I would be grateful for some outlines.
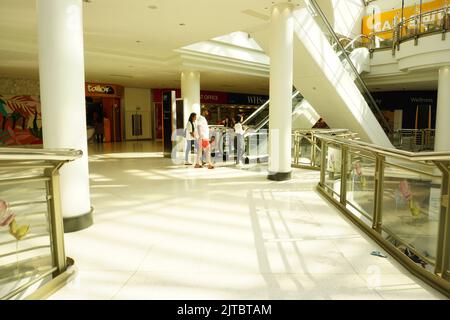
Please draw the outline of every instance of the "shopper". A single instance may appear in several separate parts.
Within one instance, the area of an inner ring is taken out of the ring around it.
[[[210,137],[208,123],[206,119],[209,113],[205,108],[199,117],[197,121],[198,143],[198,150],[196,160],[195,168],[202,168],[202,153],[205,152],[206,160],[208,165],[208,169],[215,169],[211,162],[210,144],[209,135]]]
[[[189,158],[192,148],[194,145],[194,149],[198,149],[196,146],[196,142],[198,138],[196,127],[197,114],[195,113],[191,113],[190,115],[185,129],[186,133],[186,143],[185,160],[185,164],[187,165],[191,165]]]
[[[95,112],[93,116],[93,120],[95,131],[95,139],[97,143],[103,143],[104,135],[104,127],[103,120],[97,112]]]
[[[244,118],[240,115],[236,116],[236,121],[234,127],[237,143],[237,151],[236,164],[241,167],[244,161],[244,134],[245,132],[242,125],[243,119]]]

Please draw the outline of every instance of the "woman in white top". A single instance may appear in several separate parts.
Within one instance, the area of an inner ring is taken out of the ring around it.
[[[192,149],[193,144],[195,149],[195,143],[198,139],[198,135],[196,129],[196,121],[197,117],[196,113],[191,113],[185,129],[186,131],[186,140],[185,163],[187,165],[192,165],[189,161],[189,157]]]

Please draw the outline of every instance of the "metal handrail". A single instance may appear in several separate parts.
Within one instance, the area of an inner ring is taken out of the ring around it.
[[[404,20],[397,23],[393,28],[382,31],[371,32],[369,36],[373,41],[374,37],[381,34],[391,34],[392,45],[393,49],[398,48],[401,42],[409,40],[413,38],[417,40],[420,37],[429,34],[444,32],[448,32],[450,30],[450,26],[447,22],[450,8],[449,4],[445,6],[437,9],[433,9],[419,14]],[[424,25],[423,18],[424,17],[429,15],[438,13],[439,12],[443,12],[442,25],[437,29],[430,31],[420,31],[421,27]],[[369,47],[372,51],[380,49],[385,49],[391,46],[390,44],[389,46],[376,48],[377,47]],[[416,22],[413,28],[408,28],[408,24],[412,22]],[[408,30],[413,32],[406,35],[402,34],[404,30]],[[393,54],[395,54],[395,50],[393,50]]]
[[[318,133],[317,137],[324,140],[338,144],[344,144],[349,147],[359,148],[368,151],[377,153],[381,155],[390,156],[416,162],[423,161],[450,161],[450,152],[422,152],[418,153],[392,148],[385,147],[373,144],[368,143],[358,140],[344,140],[328,135]]]
[[[388,134],[392,134],[392,129],[378,106],[375,100],[372,96],[365,83],[360,76],[359,73],[345,50],[340,42],[338,37],[334,31],[328,20],[318,4],[317,4],[315,0],[309,0],[309,1],[313,8],[318,14],[341,51],[345,59],[352,70],[355,76],[355,80],[359,83],[364,93],[367,97],[368,101],[367,102],[371,110],[379,116],[376,117],[384,129],[388,131]]]
[[[76,159],[82,156],[83,152],[81,150],[67,149],[37,149],[15,148],[0,148],[0,161],[8,160],[27,161],[34,160],[57,161],[71,161]]]

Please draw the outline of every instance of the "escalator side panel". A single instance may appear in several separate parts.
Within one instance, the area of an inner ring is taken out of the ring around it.
[[[294,40],[294,85],[314,108],[325,120],[332,127],[347,128],[357,133],[362,140],[386,147],[392,147],[390,141],[362,95],[326,38],[310,13],[305,9],[301,9],[294,12],[295,21]]]

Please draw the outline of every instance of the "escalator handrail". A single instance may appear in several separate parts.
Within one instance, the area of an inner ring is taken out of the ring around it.
[[[267,115],[255,128],[256,131],[258,131],[266,125],[269,121],[269,115]],[[304,98],[303,99],[303,95],[302,98],[298,103],[293,106],[293,108],[292,112],[294,113],[297,109],[298,106],[300,105]],[[299,94],[299,91],[297,91],[293,94],[292,99],[296,98]]]
[[[369,107],[372,105],[375,110],[371,108],[373,112],[377,112],[379,117],[377,117],[379,121],[383,122],[383,127],[387,128],[389,135],[393,131],[389,124],[384,117],[376,102],[370,93],[365,83],[360,76],[356,68],[352,62],[346,51],[340,42],[338,36],[337,36],[325,15],[315,0],[309,0],[310,4],[320,17],[324,23],[343,55],[355,75],[357,81],[362,87],[362,89],[365,93],[370,101]]]
[[[269,105],[270,101],[270,99],[268,100],[256,110],[246,119],[242,122],[242,125],[247,125],[250,120],[252,119]],[[298,96],[300,92],[297,90],[293,93],[292,98],[293,99]]]

